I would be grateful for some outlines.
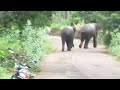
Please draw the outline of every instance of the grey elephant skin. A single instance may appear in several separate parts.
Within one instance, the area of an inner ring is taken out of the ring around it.
[[[61,36],[62,46],[62,51],[64,51],[65,41],[67,46],[67,51],[71,51],[71,48],[74,47],[73,41],[74,39],[74,35],[76,30],[75,27],[70,26],[66,26],[61,32]]]
[[[80,35],[81,39],[80,37],[81,42],[80,43],[79,48],[82,48],[83,43],[85,40],[84,48],[87,49],[88,49],[88,45],[91,38],[93,37],[93,47],[96,48],[97,46],[97,38],[98,32],[100,28],[100,26],[96,23],[87,23],[89,24],[85,24],[81,29],[80,31]]]

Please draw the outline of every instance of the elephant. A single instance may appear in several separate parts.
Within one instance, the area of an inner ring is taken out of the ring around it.
[[[64,50],[64,46],[66,41],[67,49],[67,51],[71,51],[71,48],[74,47],[74,43],[73,43],[75,31],[76,31],[76,28],[72,26],[67,26],[61,31],[61,35],[62,45],[62,53]]]
[[[80,43],[79,48],[82,48],[82,46],[85,39],[84,49],[88,49],[88,45],[91,38],[93,37],[93,47],[96,48],[97,46],[97,38],[98,32],[100,28],[100,26],[96,23],[87,23],[89,24],[85,24],[85,25],[81,27],[80,34],[79,34],[81,38],[80,37],[81,42]]]

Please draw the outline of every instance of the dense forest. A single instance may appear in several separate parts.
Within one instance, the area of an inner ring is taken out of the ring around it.
[[[6,59],[2,60],[2,57],[11,55],[7,50],[9,47],[14,49],[21,53],[22,58],[16,57],[22,62],[26,62],[32,59],[36,60],[38,61],[38,66],[35,67],[34,68],[35,73],[36,72],[40,71],[40,67],[37,67],[39,66],[42,59],[44,56],[45,55],[53,51],[54,51],[52,44],[52,43],[49,38],[47,32],[47,27],[49,27],[55,30],[62,30],[65,26],[73,24],[79,27],[84,24],[94,22],[99,24],[101,28],[101,31],[99,32],[98,41],[99,43],[103,44],[107,47],[109,52],[113,54],[118,56],[119,59],[120,57],[120,51],[119,53],[120,45],[120,12],[118,11],[0,11],[0,57],[1,57],[0,64],[0,73],[4,73],[0,75],[0,77],[7,75],[9,75],[5,73],[10,73],[10,70],[14,67],[14,63],[13,62]],[[3,72],[2,70],[3,68]]]

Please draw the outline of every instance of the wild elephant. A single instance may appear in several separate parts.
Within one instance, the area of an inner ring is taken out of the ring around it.
[[[64,46],[66,41],[67,48],[67,51],[71,51],[71,48],[74,47],[73,40],[74,40],[74,36],[76,29],[77,28],[70,26],[65,27],[61,32],[61,36],[62,44],[62,51],[64,51]]]
[[[90,24],[86,24],[81,28],[80,32],[82,33],[80,33],[81,37],[80,35],[81,39],[80,37],[81,42],[80,43],[79,48],[82,48],[83,43],[85,40],[84,48],[87,49],[88,47],[89,42],[92,37],[93,37],[93,47],[96,48],[97,46],[97,35],[100,28],[97,23],[88,23]]]

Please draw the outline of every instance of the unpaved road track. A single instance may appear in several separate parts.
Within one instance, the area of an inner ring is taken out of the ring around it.
[[[56,47],[56,52],[54,52],[51,54],[47,55],[43,61],[41,66],[42,70],[40,73],[36,74],[36,79],[119,79],[120,77],[120,62],[116,61],[114,57],[106,53],[106,50],[103,45],[98,45],[98,47],[97,48],[93,48],[91,42],[89,45],[89,49],[81,49],[78,47],[80,42],[79,40],[74,40],[74,44],[75,46],[70,52],[66,51],[66,46],[65,48],[65,52],[61,52],[61,38],[59,37],[54,36],[50,36],[51,40],[52,39],[54,46],[55,49]]]

